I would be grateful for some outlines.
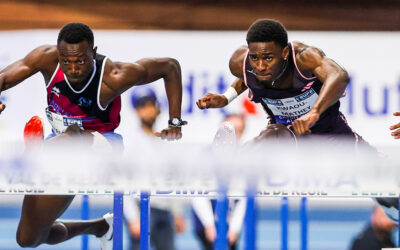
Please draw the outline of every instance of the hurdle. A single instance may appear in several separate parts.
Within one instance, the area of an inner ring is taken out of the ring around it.
[[[226,235],[227,225],[226,219],[228,198],[246,198],[247,209],[245,217],[244,229],[245,248],[249,250],[256,249],[256,242],[257,211],[256,200],[281,197],[281,250],[288,249],[288,201],[293,197],[300,198],[301,237],[301,250],[307,250],[309,246],[308,237],[308,224],[307,201],[310,196],[322,199],[337,198],[398,198],[400,193],[398,161],[391,159],[376,159],[367,154],[348,155],[347,148],[342,152],[334,152],[343,159],[342,165],[335,164],[335,157],[329,158],[329,154],[323,152],[311,158],[303,158],[309,148],[300,149],[286,158],[282,158],[280,152],[288,152],[276,146],[260,152],[256,150],[239,154],[217,154],[204,150],[203,146],[197,148],[192,146],[189,151],[186,144],[179,149],[150,147],[150,153],[140,149],[125,158],[81,149],[76,146],[68,148],[72,155],[76,155],[77,159],[70,158],[62,162],[57,161],[61,157],[56,153],[41,153],[7,155],[0,157],[0,194],[87,195],[114,195],[114,226],[113,245],[114,250],[121,250],[123,245],[122,233],[123,217],[123,196],[128,195],[140,196],[141,206],[141,250],[149,249],[149,204],[152,196],[177,197],[194,197],[217,198],[218,215],[216,249],[221,250],[226,249],[227,242]],[[266,164],[261,157],[266,150],[272,155]],[[305,161],[307,165],[297,168],[297,163]],[[82,240],[82,249],[85,249],[85,240]],[[83,211],[90,207],[83,204]],[[183,151],[186,157],[180,159]],[[319,152],[323,149],[317,144]],[[220,183],[221,178],[227,183]],[[48,150],[58,150],[54,147]],[[60,152],[66,152],[61,147]],[[326,151],[332,153],[331,148]],[[54,162],[58,164],[55,169]],[[79,157],[84,154],[84,158]]]

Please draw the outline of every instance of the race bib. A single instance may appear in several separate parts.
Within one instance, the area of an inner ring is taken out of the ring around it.
[[[318,97],[318,95],[311,87],[310,89],[301,94],[294,97],[282,99],[278,99],[262,98],[262,100],[268,107],[274,115],[276,120],[276,123],[291,124],[293,121],[302,116],[310,111]]]
[[[70,117],[63,115],[58,114],[51,111],[47,108],[46,109],[46,116],[52,127],[54,132],[58,135],[64,133],[67,128],[72,125],[76,125],[83,129],[82,120],[82,118],[78,117]]]

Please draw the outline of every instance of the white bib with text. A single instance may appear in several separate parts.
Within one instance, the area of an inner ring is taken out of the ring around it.
[[[278,99],[262,98],[262,100],[268,107],[274,115],[277,123],[290,124],[295,120],[300,117],[306,114],[310,111],[318,97],[318,95],[312,88],[299,95],[293,97],[282,99]]]

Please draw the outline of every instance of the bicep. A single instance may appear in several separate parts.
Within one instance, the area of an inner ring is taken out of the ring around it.
[[[177,77],[181,76],[180,75],[180,67],[174,59],[166,58],[145,58],[147,59],[142,59],[134,63],[110,62],[111,67],[105,75],[104,80],[108,87],[112,89],[117,93],[120,94],[130,88],[137,85],[141,85],[155,81],[162,78],[172,75],[171,72],[175,72]]]
[[[309,47],[299,54],[297,62],[300,68],[306,71],[310,72],[317,77],[320,81],[324,82],[329,77],[345,74],[347,72],[336,63],[336,62],[329,58],[325,56],[325,55],[320,49]]]
[[[113,93],[116,93],[116,95],[119,95],[131,87],[135,85],[140,85],[144,78],[146,73],[142,66],[138,64],[134,63],[128,63],[114,62],[108,61],[107,63],[111,66],[109,67],[106,66],[105,74],[104,72],[103,80],[107,87],[112,90]]]
[[[312,70],[313,74],[322,82],[324,83],[328,78],[333,77],[347,77],[347,72],[340,66],[334,61],[332,59],[324,57],[320,64]]]
[[[134,63],[116,63],[118,69],[116,74],[121,81],[127,80],[132,85],[139,85],[152,82],[167,76],[170,71],[175,71],[180,74],[180,68],[179,64],[176,60],[169,58],[146,58],[138,61]]]
[[[171,58],[146,58],[140,60],[136,62],[141,68],[142,72],[141,84],[149,83],[155,81],[159,79],[164,78],[165,80],[170,79],[181,78],[181,70],[179,62],[175,59]]]

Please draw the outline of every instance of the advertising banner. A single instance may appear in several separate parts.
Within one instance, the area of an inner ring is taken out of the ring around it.
[[[261,107],[247,100],[247,91],[225,108],[218,110],[199,110],[194,103],[206,93],[222,93],[236,79],[230,73],[228,65],[230,56],[236,49],[245,44],[246,31],[229,32],[175,31],[110,31],[94,30],[95,44],[98,48],[97,52],[108,56],[112,61],[133,62],[146,57],[174,57],[180,62],[182,69],[183,92],[182,117],[190,123],[183,128],[183,142],[194,142],[211,143],[215,133],[224,116],[230,113],[242,113],[246,115],[247,126],[242,140],[245,141],[257,136],[267,123],[267,117]],[[393,117],[392,113],[400,110],[400,67],[397,61],[400,56],[400,51],[396,46],[400,41],[400,33],[390,32],[289,32],[289,41],[299,41],[320,48],[324,53],[346,69],[351,77],[345,96],[341,100],[341,110],[345,115],[351,127],[371,144],[378,147],[395,146],[399,143],[390,136],[389,126],[400,121],[400,117]],[[45,85],[42,75],[38,73],[17,86],[0,94],[0,100],[8,106],[0,116],[0,136],[22,140],[23,126],[33,115],[40,115],[45,121],[46,96]],[[0,32],[0,68],[4,68],[12,62],[22,58],[33,49],[43,44],[56,44],[58,30],[28,30],[26,31],[8,31]],[[130,89],[123,96],[122,102],[121,125],[116,131],[128,138],[138,127],[138,121],[130,102]],[[157,93],[161,108],[161,115],[158,119],[156,129],[161,130],[167,126],[168,114],[168,105],[162,80],[147,85]],[[46,121],[46,134],[50,133],[51,129]]]

